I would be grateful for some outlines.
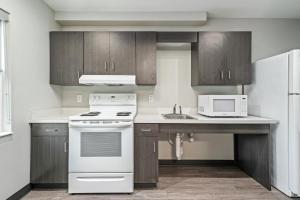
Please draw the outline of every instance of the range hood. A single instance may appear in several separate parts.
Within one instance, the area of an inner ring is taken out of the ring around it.
[[[83,75],[79,78],[79,82],[80,84],[89,85],[107,85],[112,86],[131,85],[136,85],[136,76],[134,75]]]

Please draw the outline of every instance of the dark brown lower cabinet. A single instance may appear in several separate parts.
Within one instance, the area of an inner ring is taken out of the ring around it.
[[[145,124],[135,124],[134,150],[134,180],[135,184],[149,184],[155,186],[158,181],[158,174],[159,176],[158,167],[158,125],[154,124],[153,125]]]
[[[67,184],[68,180],[68,150],[67,146],[68,142],[68,128],[67,124],[31,124],[31,155],[30,178],[30,183],[36,185],[51,184],[56,185],[63,184]]]

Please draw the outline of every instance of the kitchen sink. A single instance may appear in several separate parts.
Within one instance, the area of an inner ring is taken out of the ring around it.
[[[195,119],[195,118],[190,116],[186,114],[176,114],[170,113],[172,114],[162,114],[163,117],[167,119]]]

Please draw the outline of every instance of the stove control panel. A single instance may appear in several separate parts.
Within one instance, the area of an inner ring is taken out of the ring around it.
[[[132,93],[130,94],[90,94],[89,101],[90,106],[101,105],[121,105],[119,106],[126,105],[136,105],[136,94],[132,94]]]

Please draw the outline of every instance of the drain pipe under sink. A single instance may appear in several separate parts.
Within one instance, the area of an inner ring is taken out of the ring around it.
[[[183,155],[183,141],[182,137],[180,133],[177,133],[176,136],[176,147],[175,145],[176,151],[176,156],[177,160],[181,160]]]

